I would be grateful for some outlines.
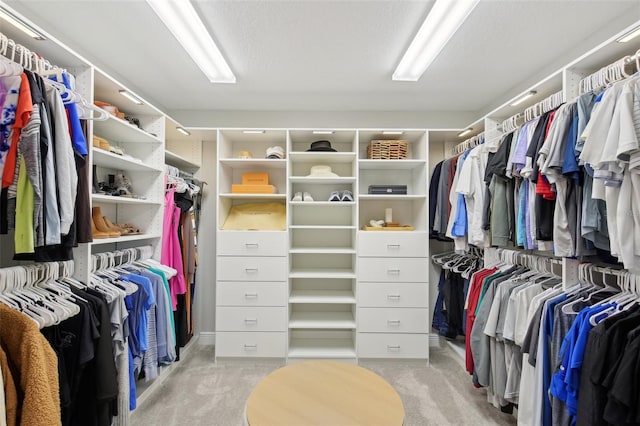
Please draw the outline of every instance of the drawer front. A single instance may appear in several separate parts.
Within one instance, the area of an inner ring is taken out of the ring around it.
[[[358,313],[358,322],[359,326],[358,331],[365,332],[404,333],[427,333],[429,328],[428,309],[410,308],[359,308]]]
[[[220,306],[288,306],[288,287],[286,282],[217,282],[217,288],[216,303]]]
[[[385,283],[365,282],[358,285],[358,305],[364,307],[382,307],[389,308],[393,307],[410,308],[423,308],[428,306],[428,297],[429,289],[427,283]]]
[[[216,327],[219,331],[287,331],[287,307],[228,307],[220,306],[216,308]]]
[[[218,257],[218,265],[217,272],[219,281],[286,281],[288,277],[287,257]]]
[[[217,233],[217,249],[218,255],[243,256],[286,256],[288,252],[287,236],[287,232],[251,231],[225,231]]]
[[[284,358],[286,354],[287,333],[283,332],[256,333],[244,332],[217,332],[215,345],[216,357],[280,357]]]
[[[428,257],[428,237],[426,233],[422,232],[370,232],[364,231],[358,233],[358,255],[365,257]]]
[[[358,258],[358,277],[359,281],[381,282],[428,282],[428,258]]]
[[[358,333],[358,357],[363,358],[428,358],[429,334],[398,334]]]

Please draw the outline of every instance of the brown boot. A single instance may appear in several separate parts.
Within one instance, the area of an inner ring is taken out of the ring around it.
[[[92,236],[94,239],[109,238],[109,234],[102,232],[97,229],[93,220],[93,218],[91,222],[92,228]]]
[[[109,229],[109,228],[104,221],[104,217],[101,213],[100,207],[92,207],[92,217],[96,227],[98,231],[106,233],[110,237],[119,237],[121,234],[118,232]]]

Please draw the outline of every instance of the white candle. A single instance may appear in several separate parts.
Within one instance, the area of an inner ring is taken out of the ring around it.
[[[392,216],[392,208],[386,208],[385,211],[385,222],[387,222],[388,223],[393,221]]]

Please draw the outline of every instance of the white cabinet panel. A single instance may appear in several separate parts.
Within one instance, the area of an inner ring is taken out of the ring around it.
[[[404,232],[400,231],[396,232],[384,231],[377,232],[373,231],[363,231],[358,233],[358,255],[362,257],[427,257],[428,249],[428,237],[426,232]]]
[[[225,331],[282,331],[287,329],[287,309],[284,307],[232,307],[218,306],[216,314],[216,322],[218,330]]]
[[[358,277],[359,281],[383,282],[428,282],[428,258],[390,258],[386,259],[374,258],[359,258],[358,262]]]
[[[429,287],[427,283],[383,283],[365,282],[359,284],[358,291],[358,306],[365,307],[391,307],[416,308],[428,306]]]
[[[217,294],[216,301],[219,306],[287,306],[288,287],[286,282],[218,282],[217,287]]]
[[[363,332],[409,333],[427,333],[429,328],[429,318],[427,309],[415,308],[359,308],[358,313],[358,331]]]
[[[390,334],[358,333],[358,357],[363,358],[428,358],[428,349],[429,341],[428,334]]]
[[[218,255],[241,256],[286,256],[288,248],[287,243],[287,232],[252,231],[242,232],[226,231],[224,232],[219,232],[217,244]]]
[[[255,333],[245,332],[216,332],[216,357],[275,357],[284,358],[286,354],[287,333],[283,332]]]
[[[287,266],[287,259],[284,257],[229,257],[219,256],[217,267],[219,281],[283,281],[287,280],[288,273]]]

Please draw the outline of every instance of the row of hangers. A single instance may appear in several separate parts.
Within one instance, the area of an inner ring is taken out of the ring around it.
[[[81,95],[77,92],[68,88],[62,83],[63,79],[62,75],[64,72],[72,82],[74,77],[64,69],[52,64],[37,53],[30,50],[22,45],[16,43],[0,32],[0,77],[19,76],[27,69],[43,77],[45,84],[52,86],[57,90],[61,97],[64,104],[68,104],[72,103],[76,104],[80,118],[90,120],[103,121],[109,119],[109,113],[101,108],[89,102]],[[55,80],[48,77],[55,76]]]
[[[190,196],[193,196],[200,192],[201,188],[197,185],[186,179],[193,179],[193,176],[180,170],[172,165],[165,165],[166,189],[175,189],[175,191],[180,193],[189,192]]]
[[[564,94],[562,90],[551,95],[539,102],[525,109],[524,114],[524,118],[525,122],[531,121],[545,113],[549,112],[557,108],[565,102]]]
[[[436,264],[440,265],[443,269],[452,271],[461,274],[464,278],[468,278],[474,272],[482,266],[484,253],[482,248],[471,247],[468,252],[457,252],[453,251],[432,255],[431,260]]]
[[[636,71],[640,71],[640,48],[633,56],[626,56],[600,69],[594,73],[582,79],[579,83],[579,93],[580,95],[598,90],[606,87],[614,82],[623,80],[632,76],[632,74],[627,73],[627,67],[630,65],[635,65]]]
[[[482,132],[477,135],[473,136],[470,138],[454,146],[451,150],[451,155],[452,157],[463,153],[469,149],[473,148],[484,143],[484,132]]]

